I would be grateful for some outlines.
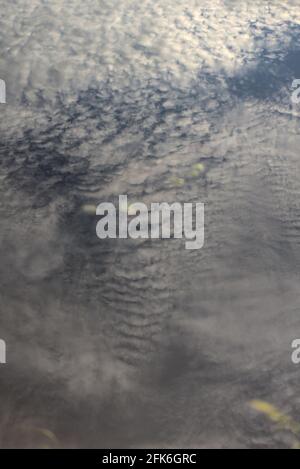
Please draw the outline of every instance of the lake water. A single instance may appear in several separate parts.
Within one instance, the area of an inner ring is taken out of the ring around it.
[[[70,1],[69,0],[4,2],[0,19],[1,42],[0,78],[6,81],[7,100],[0,108],[0,214],[1,298],[0,336],[7,344],[7,364],[0,364],[0,447],[144,447],[289,448],[297,444],[300,437],[282,417],[276,426],[269,405],[299,423],[299,368],[291,362],[291,342],[300,336],[300,201],[299,128],[300,106],[291,102],[293,80],[300,77],[300,17],[298,1],[274,1],[263,7],[259,1],[150,0]],[[205,243],[202,250],[185,250],[183,240],[97,239],[95,208],[101,202],[115,202],[120,194],[127,194],[130,202],[205,202]]]

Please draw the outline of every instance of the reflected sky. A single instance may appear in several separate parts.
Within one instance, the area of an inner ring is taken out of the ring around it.
[[[300,437],[249,405],[255,399],[270,403],[299,422],[299,369],[291,363],[291,341],[300,336],[299,255],[300,212],[299,195],[299,107],[291,102],[292,81],[300,77],[300,15],[297,1],[248,2],[217,0],[103,0],[1,1],[0,32],[0,76],[7,84],[7,105],[1,105],[0,134],[1,298],[0,337],[7,341],[7,364],[0,367],[0,447],[153,447],[290,448]],[[104,201],[115,202],[120,194],[127,194],[130,202],[203,202],[206,206],[206,238],[203,250],[186,251],[182,240],[98,240],[95,229],[97,221],[92,208]]]

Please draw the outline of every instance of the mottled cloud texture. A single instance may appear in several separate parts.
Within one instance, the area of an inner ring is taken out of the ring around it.
[[[291,369],[289,343],[300,333],[299,256],[299,108],[291,104],[291,83],[300,76],[300,13],[298,1],[184,0],[0,0],[0,76],[7,84],[7,105],[1,105],[0,134],[1,297],[0,337],[7,341],[8,364],[2,370],[0,441],[2,446],[41,446],[46,444],[37,429],[48,428],[58,437],[52,446],[240,447],[292,445],[290,434],[285,440],[249,410],[248,399],[268,399],[297,418],[299,406],[297,369]],[[91,207],[106,201],[114,201],[119,194],[127,194],[130,202],[203,202],[207,205],[205,249],[188,254],[179,241],[148,243],[143,241],[121,240],[98,241]]]
[[[58,90],[69,93],[85,89],[91,85],[98,86],[108,80],[114,89],[122,89],[139,81],[168,78],[183,88],[189,85],[204,72],[234,74],[244,66],[254,64],[263,49],[268,49],[270,55],[278,51],[278,40],[282,45],[282,36],[287,47],[292,38],[290,25],[299,21],[300,13],[296,2],[259,2],[244,2],[213,0],[209,1],[193,0],[187,3],[183,0],[158,2],[149,0],[137,1],[112,0],[108,1],[28,1],[11,1],[3,6],[1,17],[1,36],[2,48],[0,68],[10,84],[11,94],[19,97],[23,92],[30,100],[40,88],[50,99]]]

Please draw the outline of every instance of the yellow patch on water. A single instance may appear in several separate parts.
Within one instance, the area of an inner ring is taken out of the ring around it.
[[[58,441],[54,433],[51,431],[47,429],[43,428],[37,428],[36,430],[41,434],[50,440],[56,443]]]
[[[96,213],[96,206],[91,204],[86,204],[81,207],[82,212],[89,215],[95,215]]]
[[[202,163],[198,163],[194,165],[193,164],[193,169],[199,172],[203,172],[205,169],[205,165]]]
[[[136,216],[137,212],[134,206],[134,204],[130,204],[128,207],[128,215],[131,216]]]
[[[190,174],[191,177],[197,177],[202,173],[203,173],[205,169],[205,165],[202,163],[197,163],[192,166],[192,170]]]
[[[175,177],[170,178],[170,183],[175,186],[179,187],[183,186],[185,182],[184,178],[177,177],[173,176]]]
[[[255,410],[263,414],[270,420],[278,425],[282,429],[291,431],[294,435],[299,436],[300,434],[300,424],[295,421],[289,416],[283,413],[277,408],[273,405],[265,401],[259,400],[253,400],[248,404]]]

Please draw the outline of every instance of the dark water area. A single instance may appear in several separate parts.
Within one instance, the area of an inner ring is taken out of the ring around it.
[[[291,360],[291,342],[300,336],[299,249],[300,223],[299,106],[291,101],[293,80],[299,78],[300,20],[296,1],[271,1],[269,10],[254,2],[205,1],[195,0],[188,4],[182,0],[102,2],[54,1],[51,5],[41,0],[4,2],[0,25],[0,77],[7,82],[7,103],[0,107],[0,283],[0,337],[7,343],[7,363],[0,366],[0,447],[121,448],[153,447],[246,448],[289,448],[299,444],[299,369]],[[184,240],[97,239],[95,207],[102,202],[117,202],[119,194],[127,194],[129,202],[201,202],[205,204],[205,244],[201,250],[185,250]]]

